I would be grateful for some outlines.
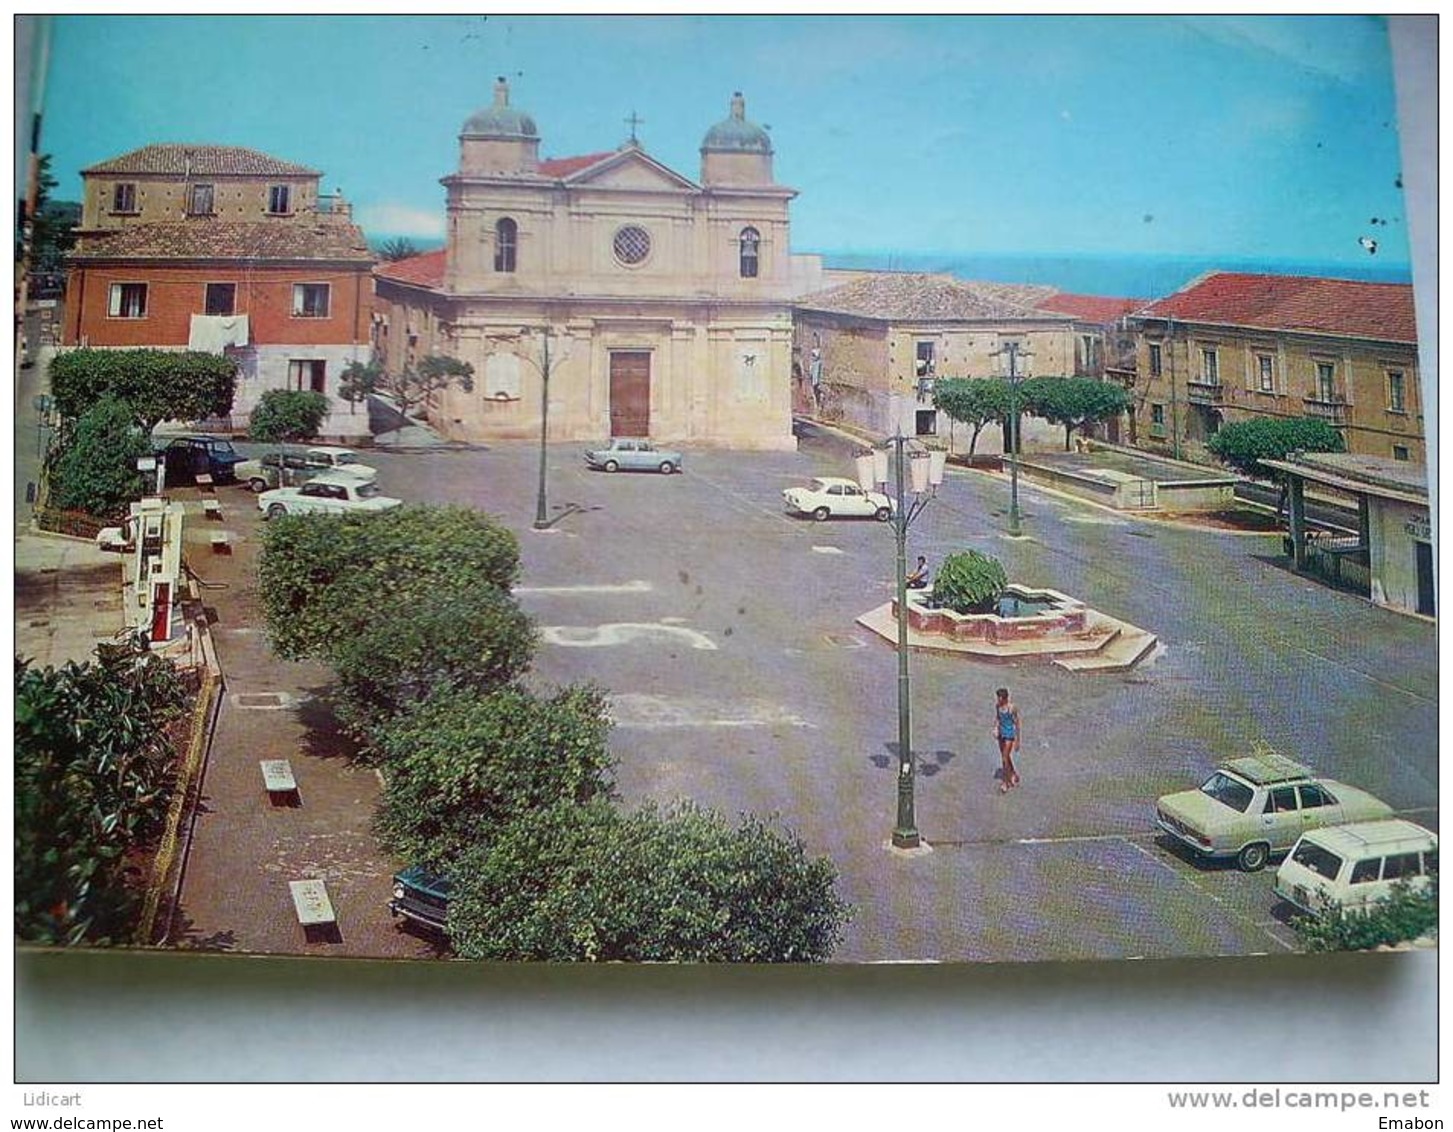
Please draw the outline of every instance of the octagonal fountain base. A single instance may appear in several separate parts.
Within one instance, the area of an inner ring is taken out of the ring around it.
[[[1051,663],[1073,672],[1125,672],[1152,654],[1158,642],[1156,635],[1101,613],[1056,590],[1009,585],[996,613],[961,614],[934,606],[931,589],[908,592],[908,644],[911,649],[944,653],[992,663]],[[857,622],[896,646],[898,638],[896,599],[860,616]]]

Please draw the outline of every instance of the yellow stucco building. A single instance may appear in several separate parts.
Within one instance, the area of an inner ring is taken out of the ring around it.
[[[454,388],[434,395],[427,407],[428,422],[446,437],[467,441],[538,436],[548,386],[548,436],[555,441],[645,435],[664,442],[765,449],[791,449],[792,295],[815,260],[790,256],[789,205],[796,193],[773,180],[773,146],[766,130],[747,120],[742,95],[732,96],[728,117],[705,132],[696,182],[651,157],[634,136],[614,150],[549,160],[539,158],[540,135],[531,116],[511,105],[508,84],[498,80],[492,105],[469,117],[461,131],[458,170],[442,179],[447,195],[447,243],[444,250],[382,266],[376,271],[375,343],[390,375],[435,353],[468,362],[475,372],[472,392]]]

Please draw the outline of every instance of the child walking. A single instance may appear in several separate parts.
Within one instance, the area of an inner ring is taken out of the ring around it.
[[[1008,689],[1000,687],[996,691],[996,722],[995,733],[998,741],[1002,763],[1000,793],[1006,793],[1010,789],[1019,785],[1020,778],[1013,761],[1013,753],[1020,745],[1022,730],[1018,709],[1011,701]]]

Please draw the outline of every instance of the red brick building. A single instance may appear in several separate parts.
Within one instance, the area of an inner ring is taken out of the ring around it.
[[[319,172],[238,147],[151,145],[86,169],[81,230],[69,262],[64,346],[188,348],[224,353],[239,360],[239,378],[232,419],[240,426],[263,392],[272,389],[312,389],[330,396],[330,415],[323,432],[340,436],[367,433],[367,414],[336,397],[338,377],[348,362],[370,358],[373,256],[340,197],[319,197]]]

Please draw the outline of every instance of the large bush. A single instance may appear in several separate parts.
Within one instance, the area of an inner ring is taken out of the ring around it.
[[[733,827],[716,813],[685,803],[663,812],[650,805],[628,816],[601,802],[585,806],[563,803],[527,813],[492,841],[478,844],[449,870],[455,887],[449,910],[449,934],[460,955],[473,959],[569,961],[812,962],[830,957],[851,910],[835,894],[835,868],[826,857],[809,858],[801,840],[750,815]]]
[[[1292,923],[1302,944],[1309,951],[1363,950],[1414,940],[1437,932],[1438,920],[1438,877],[1434,873],[1427,888],[1415,890],[1405,881],[1396,884],[1390,896],[1375,903],[1366,912],[1348,912],[1336,903],[1314,915],[1297,917]]]
[[[231,358],[199,351],[178,352],[154,349],[78,349],[59,354],[51,361],[48,372],[56,408],[63,418],[78,418],[108,394],[129,403],[137,421],[148,435],[157,423],[164,420],[192,420],[229,415],[235,392],[237,363]]]
[[[65,427],[48,465],[49,503],[58,509],[81,511],[106,519],[125,518],[131,502],[141,498],[147,487],[148,480],[136,469],[137,458],[151,455],[150,439],[135,426],[133,410],[124,402],[107,395],[86,411],[74,425]]]
[[[972,550],[946,556],[934,579],[932,596],[939,605],[964,614],[988,611],[994,607],[1007,584],[1007,577],[1003,566],[997,559]]]
[[[274,650],[285,659],[326,658],[331,647],[346,636],[363,631],[373,621],[373,606],[385,597],[405,603],[412,597],[422,598],[436,589],[458,592],[483,586],[507,592],[518,578],[518,541],[513,533],[479,512],[455,506],[404,506],[376,514],[284,516],[267,523],[258,570],[258,587],[266,625]]]
[[[354,736],[367,744],[374,730],[434,693],[455,689],[485,694],[512,681],[528,669],[536,642],[533,621],[506,592],[487,585],[461,588],[438,587],[418,593],[411,589],[383,591],[369,604],[366,620],[357,630],[331,639],[322,651],[338,677],[337,711],[343,723]]]
[[[94,663],[37,669],[17,657],[15,713],[15,929],[18,939],[53,944],[130,941],[137,890],[126,882],[126,854],[160,834],[170,802],[176,760],[167,728],[185,709],[189,696],[174,666],[145,652],[102,645]]]
[[[249,418],[249,435],[251,439],[265,443],[280,443],[302,441],[316,436],[328,412],[328,399],[324,394],[313,391],[285,390],[271,390],[262,394]]]
[[[1278,480],[1281,476],[1261,463],[1266,459],[1281,460],[1296,452],[1340,452],[1346,448],[1341,434],[1325,420],[1310,417],[1290,418],[1257,417],[1224,425],[1207,442],[1207,449],[1222,462],[1248,476]]]
[[[376,824],[385,846],[403,858],[444,870],[479,841],[491,842],[505,825],[534,810],[562,801],[578,804],[610,796],[613,759],[608,747],[609,722],[602,693],[589,687],[572,687],[544,699],[519,688],[502,689],[486,696],[450,691],[429,699],[381,730],[376,745],[388,784]]]

